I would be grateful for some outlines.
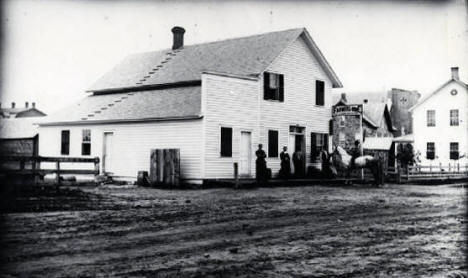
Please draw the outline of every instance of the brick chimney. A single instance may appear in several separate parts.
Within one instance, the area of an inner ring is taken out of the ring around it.
[[[173,34],[173,44],[172,49],[174,50],[182,48],[184,44],[184,37],[185,29],[181,27],[177,26],[176,26],[171,29],[171,30]]]
[[[15,108],[15,102],[12,102],[11,104],[11,108]]]
[[[35,102],[32,102],[32,108],[35,108],[36,104]]]
[[[457,67],[452,67],[451,70],[451,75],[452,79],[457,80],[459,80],[459,68]]]
[[[29,108],[29,102],[25,102],[25,108]]]

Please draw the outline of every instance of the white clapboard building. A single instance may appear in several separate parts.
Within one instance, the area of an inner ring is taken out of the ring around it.
[[[422,165],[441,165],[445,166],[458,164],[465,165],[468,161],[467,157],[468,137],[468,85],[459,80],[458,68],[455,67],[451,69],[452,73],[451,79],[446,82],[431,94],[421,100],[410,109],[413,119],[413,129],[414,145],[415,151],[421,153],[420,157]]]
[[[158,148],[180,148],[181,178],[186,181],[197,182],[209,179],[233,178],[233,163],[238,162],[240,177],[255,177],[255,151],[261,142],[267,154],[267,162],[275,177],[280,167],[279,154],[283,146],[306,148],[307,166],[318,165],[314,150],[327,147],[332,101],[331,88],[343,87],[340,81],[305,28],[301,28],[194,45],[183,45],[184,28],[174,27],[172,31],[174,36],[173,48],[129,56],[95,83],[89,90],[90,95],[72,106],[50,116],[47,122],[40,125],[40,154],[46,156],[100,157],[102,161],[102,170],[121,177],[136,178],[138,170],[148,171],[150,163],[150,150]]]

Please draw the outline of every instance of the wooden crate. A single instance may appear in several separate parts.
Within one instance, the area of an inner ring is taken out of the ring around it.
[[[158,185],[174,187],[178,187],[180,184],[180,149],[152,149],[150,159],[150,174],[149,176],[151,185],[155,186]]]

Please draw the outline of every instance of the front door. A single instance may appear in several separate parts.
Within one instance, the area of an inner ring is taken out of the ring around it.
[[[112,172],[111,157],[112,159],[112,149],[113,133],[111,132],[106,132],[104,133],[103,144],[103,162],[102,171],[103,173]]]
[[[243,176],[250,176],[251,174],[251,164],[252,158],[251,149],[251,133],[242,131],[241,133],[241,137],[240,158],[240,175]]]

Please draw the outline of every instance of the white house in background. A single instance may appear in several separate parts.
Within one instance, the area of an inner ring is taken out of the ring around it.
[[[421,152],[422,165],[439,165],[440,162],[444,166],[453,165],[459,163],[463,165],[468,162],[467,156],[468,152],[468,85],[459,80],[458,68],[455,67],[451,69],[452,73],[451,79],[445,83],[435,91],[420,101],[410,109],[413,119],[413,131],[415,151]]]
[[[310,155],[313,149],[327,148],[332,101],[331,88],[343,86],[305,28],[301,28],[202,44],[183,46],[184,28],[173,27],[174,42],[172,49],[131,55],[95,83],[89,90],[90,95],[76,104],[50,117],[48,122],[40,125],[40,154],[46,156],[60,156],[101,157],[103,171],[112,173],[116,176],[135,179],[139,170],[149,171],[151,148],[180,148],[181,178],[187,182],[199,182],[209,179],[233,178],[233,162],[239,163],[239,172],[242,177],[250,178],[255,176],[255,151],[258,144],[262,143],[267,154],[267,163],[275,176],[280,168],[279,154],[281,147],[287,145],[293,149],[297,146],[305,149],[307,154],[307,165],[318,165],[318,160]]]

